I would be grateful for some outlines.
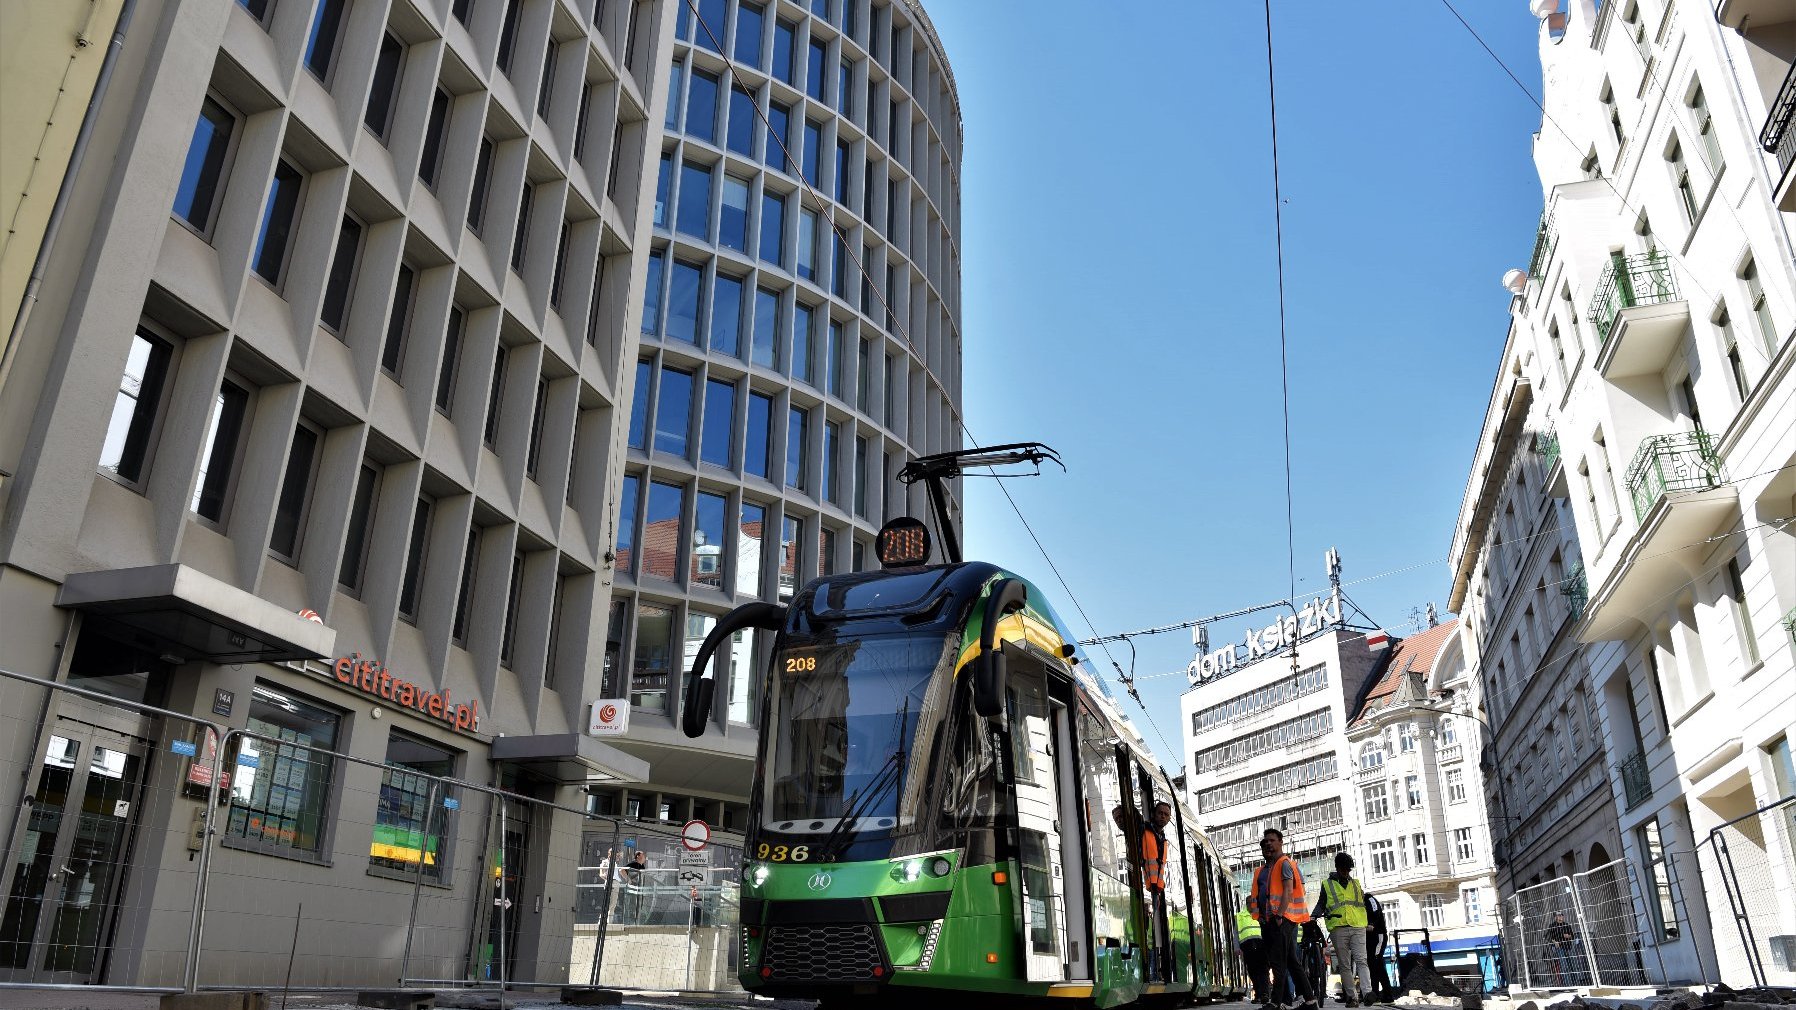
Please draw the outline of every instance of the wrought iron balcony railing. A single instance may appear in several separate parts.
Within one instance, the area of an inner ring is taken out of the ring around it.
[[[1556,237],[1553,227],[1553,223],[1549,213],[1543,212],[1537,229],[1537,233],[1527,272],[1531,280],[1540,280],[1543,276],[1552,256],[1556,243]]]
[[[1588,601],[1588,589],[1585,571],[1581,561],[1574,561],[1566,573],[1565,579],[1561,587],[1562,594],[1567,598],[1570,610],[1570,619],[1574,622],[1581,620]]]
[[[1610,336],[1612,327],[1621,310],[1641,305],[1654,304],[1678,300],[1679,295],[1671,262],[1665,254],[1657,250],[1628,257],[1616,252],[1602,274],[1588,314],[1596,327],[1600,342],[1606,343]]]
[[[1794,608],[1783,618],[1782,625],[1791,642],[1792,646],[1796,646],[1796,608]]]
[[[1775,155],[1782,170],[1787,171],[1796,159],[1796,64],[1793,64],[1770,108],[1766,121],[1759,138],[1763,149]]]
[[[1650,776],[1644,752],[1636,752],[1621,763],[1620,769],[1628,811],[1632,810],[1652,795]]]
[[[1548,427],[1534,432],[1532,450],[1541,457],[1541,466],[1543,471],[1549,471],[1559,462],[1561,451],[1555,428]]]
[[[1721,463],[1711,435],[1700,429],[1691,431],[1651,437],[1642,442],[1628,468],[1626,482],[1638,521],[1642,521],[1664,495],[1672,491],[1713,489],[1725,483]]]

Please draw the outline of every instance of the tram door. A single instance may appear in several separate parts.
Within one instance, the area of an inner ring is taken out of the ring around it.
[[[81,722],[59,718],[43,754],[36,788],[19,810],[12,858],[13,882],[0,923],[0,980],[85,984],[100,982],[109,950],[143,784],[145,742]]]
[[[1052,981],[1091,976],[1074,974],[1085,954],[1084,896],[1082,862],[1067,863],[1067,834],[1077,834],[1077,820],[1066,825],[1073,754],[1065,709],[1050,698],[1043,666],[1013,654],[1010,670],[1011,731],[1023,903],[1022,924],[1027,980]],[[1079,909],[1075,932],[1068,920],[1072,908]],[[1067,886],[1074,878],[1081,882],[1075,889]]]

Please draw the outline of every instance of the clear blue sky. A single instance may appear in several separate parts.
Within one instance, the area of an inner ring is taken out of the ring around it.
[[[1040,439],[1061,451],[1070,471],[1007,484],[1100,633],[1142,628],[1283,598],[1288,589],[1276,282],[1263,15],[1260,4],[930,1],[957,79],[967,136],[962,175],[965,405],[973,436],[984,444]],[[1378,623],[1403,634],[1412,609],[1448,599],[1447,549],[1508,322],[1501,273],[1527,264],[1541,197],[1528,152],[1540,114],[1441,4],[1276,0],[1274,11],[1286,264],[1298,594],[1325,587],[1322,556],[1331,545],[1342,551],[1347,581],[1410,568],[1348,589]],[[1052,589],[1055,606],[1082,637],[1089,631],[998,488],[985,479],[967,482],[967,555],[1001,563]],[[1455,0],[1522,80],[1538,93],[1537,24],[1523,0]],[[1176,772],[1181,676],[1141,680],[1141,690],[1172,747],[1160,756]],[[1188,632],[1141,640],[1138,675],[1180,672],[1193,655]],[[1216,643],[1239,635],[1243,620],[1213,629]]]

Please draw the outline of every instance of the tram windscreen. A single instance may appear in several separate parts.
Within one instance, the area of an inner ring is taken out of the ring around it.
[[[920,740],[930,740],[941,717],[939,701],[929,693],[933,682],[937,697],[946,693],[947,678],[935,678],[936,671],[953,660],[952,640],[942,635],[886,635],[793,645],[775,654],[772,682],[774,694],[764,771],[760,829],[806,847],[802,860],[878,858],[873,842],[908,828],[916,812],[904,810],[905,798],[916,792],[912,776],[928,759],[918,751],[920,725],[926,728]]]

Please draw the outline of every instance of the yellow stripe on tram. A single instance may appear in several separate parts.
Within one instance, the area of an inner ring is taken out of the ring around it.
[[[1047,996],[1055,997],[1089,998],[1093,993],[1093,985],[1088,983],[1083,984],[1061,983],[1050,986]]]

